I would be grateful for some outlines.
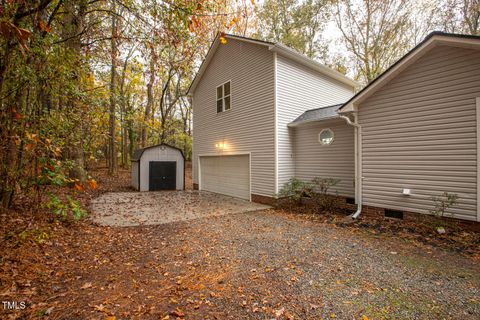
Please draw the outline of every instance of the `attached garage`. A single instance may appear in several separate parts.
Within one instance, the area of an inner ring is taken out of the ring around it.
[[[185,172],[185,159],[182,151],[175,147],[164,144],[160,144],[135,151],[132,160],[132,185],[136,190],[143,191],[178,190],[184,190]]]
[[[208,156],[199,156],[199,189],[209,191],[243,199],[250,200],[250,157],[247,153],[242,155]]]

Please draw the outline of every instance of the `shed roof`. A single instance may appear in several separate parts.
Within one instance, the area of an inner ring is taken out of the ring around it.
[[[316,61],[280,43],[276,43],[229,34],[224,34],[223,37],[228,39],[232,39],[249,43],[252,43],[264,46],[273,52],[276,52],[313,70],[323,74],[354,88],[358,88],[360,84],[335,70],[331,69]],[[220,44],[220,34],[218,34],[212,43],[209,50],[188,90],[188,94],[191,95],[194,91]]]
[[[140,161],[140,159],[142,156],[145,150],[149,149],[163,146],[178,150],[181,154],[184,159],[185,159],[185,157],[182,150],[176,147],[165,143],[161,143],[161,144],[154,145],[140,149],[135,150],[132,156],[131,161],[134,162]]]
[[[444,45],[461,47],[471,49],[480,49],[480,36],[476,35],[472,35],[448,33],[438,31],[434,31],[427,36],[426,38],[377,77],[356,94],[340,108],[339,113],[346,113],[355,111],[359,104],[376,92],[394,78],[402,71],[411,65],[429,51],[437,46]]]
[[[323,120],[331,119],[340,117],[336,110],[341,108],[343,104],[334,105],[312,109],[306,111],[292,122],[287,125],[290,127],[295,127],[306,123]]]

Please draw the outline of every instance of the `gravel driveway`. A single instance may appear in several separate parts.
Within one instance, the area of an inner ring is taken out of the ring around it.
[[[115,192],[107,193],[91,201],[91,208],[93,220],[101,225],[110,226],[124,226],[153,225],[194,219],[211,216],[219,216],[227,214],[241,213],[269,208],[267,206],[231,197],[204,191],[197,191],[189,190],[187,191],[138,192]]]
[[[480,319],[480,266],[474,261],[457,254],[394,238],[345,229],[272,210],[219,216],[161,225],[126,228],[109,228],[96,230],[77,240],[81,246],[68,254],[83,262],[83,270],[76,270],[76,265],[65,267],[66,278],[72,280],[58,283],[68,295],[60,298],[61,305],[68,305],[68,313],[90,318],[103,312],[121,318],[158,319],[370,319]],[[83,250],[83,246],[92,247],[94,256]]]

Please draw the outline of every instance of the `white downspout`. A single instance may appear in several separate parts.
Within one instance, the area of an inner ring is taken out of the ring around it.
[[[355,137],[354,141],[355,157],[354,162],[355,160],[355,189],[357,205],[357,209],[355,213],[351,216],[354,220],[361,214],[362,208],[362,190],[361,186],[362,182],[361,163],[361,141],[362,134],[361,127],[358,123],[356,115],[354,114],[355,121],[353,123],[348,116],[340,115],[340,117],[344,119],[350,125],[355,127]]]

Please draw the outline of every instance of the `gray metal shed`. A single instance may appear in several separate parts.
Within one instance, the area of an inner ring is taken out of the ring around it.
[[[177,190],[183,190],[185,187],[185,158],[182,151],[175,147],[165,144],[160,144],[136,150],[132,157],[132,186],[139,191]]]

